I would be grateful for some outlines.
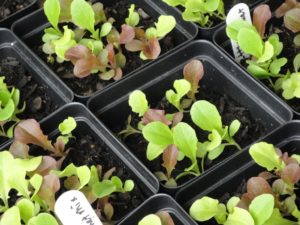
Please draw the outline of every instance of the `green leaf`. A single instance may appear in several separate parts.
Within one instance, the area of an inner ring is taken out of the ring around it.
[[[282,67],[283,66],[287,63],[287,59],[285,58],[282,58],[278,59],[274,59],[270,65],[270,69],[269,67],[271,73],[275,75],[278,75],[279,74]]]
[[[273,34],[269,37],[268,42],[271,43],[274,49],[274,52],[277,57],[282,51],[283,47],[283,43],[281,41],[280,43],[279,35],[277,34]]]
[[[33,217],[33,218],[29,220],[28,225],[59,225],[56,219],[51,214],[45,213],[41,213],[35,217]]]
[[[198,126],[202,129],[206,131],[210,131],[210,132],[214,129],[221,133],[222,129],[222,122],[221,117],[217,109],[214,105],[209,102],[204,100],[200,100],[200,101],[195,102],[192,107],[190,113],[191,113],[192,121]]]
[[[54,171],[54,173],[58,175],[60,178],[63,177],[77,176],[80,182],[80,186],[79,186],[78,190],[83,188],[89,181],[91,176],[91,172],[89,168],[86,166],[84,166],[76,167],[73,163],[69,165],[62,171]]]
[[[222,138],[220,134],[219,134],[217,130],[213,129],[211,134],[209,134],[208,138],[210,141],[210,142],[207,147],[207,150],[210,151],[218,147],[222,142]]]
[[[224,150],[225,146],[223,143],[222,145],[220,145],[214,149],[209,151],[208,156],[208,157],[210,160],[214,160],[220,156]]]
[[[72,4],[71,5],[71,9],[72,21],[78,26],[83,29],[85,29],[89,30],[92,34],[95,32],[95,27],[94,29],[95,23],[95,16],[94,11],[92,7],[87,1],[83,0],[73,0]]]
[[[236,120],[232,121],[232,122],[229,127],[229,133],[230,137],[233,137],[238,131],[241,125],[240,121]]]
[[[157,122],[152,122],[148,124],[143,128],[142,132],[144,137],[148,142],[158,145],[162,146],[166,146],[170,144],[173,144],[173,136],[172,132],[168,126],[163,123],[159,121],[155,121]]]
[[[262,55],[258,58],[257,63],[262,63],[267,61],[271,59],[274,55],[274,49],[272,44],[269,43],[271,42],[266,41],[268,42],[265,42],[264,50]]]
[[[240,198],[235,196],[233,197],[231,197],[228,201],[226,205],[229,213],[233,213],[234,208],[235,208],[240,201]]]
[[[76,45],[76,41],[74,40],[74,36],[75,36],[73,31],[66,26],[63,27],[64,31],[64,36],[59,39],[52,42],[54,44],[55,48],[55,52],[59,58],[65,60],[65,52]]]
[[[173,129],[173,135],[174,143],[179,150],[181,152],[190,159],[193,163],[197,163],[196,155],[197,151],[197,146],[198,140],[196,134],[196,133],[192,127],[186,123],[180,122]]]
[[[300,47],[300,34],[299,34],[295,36],[293,41],[296,46],[299,47]]]
[[[209,198],[211,197],[204,197],[195,201],[192,205],[189,211],[189,213],[192,217],[194,219],[197,221],[201,222],[209,220],[217,215],[219,211],[218,204],[219,206],[219,201],[215,199]]]
[[[133,112],[138,113],[141,118],[145,113],[146,113],[149,108],[147,98],[146,100],[146,96],[142,91],[138,90],[136,90],[130,94],[129,99],[129,104]]]
[[[262,68],[254,62],[250,60],[247,60],[248,65],[249,64],[247,68],[247,71],[252,75],[258,79],[264,79],[269,78],[272,74],[269,73],[269,72]]]
[[[282,90],[283,88],[283,92],[282,94],[285,99],[289,99],[296,98],[294,97],[300,98],[300,72],[296,73],[294,73],[290,75],[290,77],[282,81],[281,86]]]
[[[126,192],[130,192],[134,189],[135,185],[133,181],[131,180],[126,180],[124,184],[124,189]]]
[[[226,225],[256,225],[250,213],[244,209],[237,207],[235,207],[232,214],[229,214],[229,215],[225,224]]]
[[[174,85],[173,84],[175,91],[176,89],[176,93],[172,90],[168,90],[166,93],[166,97],[169,102],[175,106],[178,110],[182,110],[182,108],[180,104],[180,102],[183,96],[185,96],[191,89],[191,85],[187,80],[183,79],[179,80],[175,80]]]
[[[121,179],[119,177],[115,176],[114,175],[111,179],[112,184],[114,184],[115,185],[117,189],[122,189],[123,188],[123,184]]]
[[[147,159],[151,161],[155,159],[161,155],[166,148],[166,146],[157,145],[152,143],[149,143],[147,147]]]
[[[95,183],[92,188],[92,190],[94,194],[97,198],[102,198],[110,195],[117,190],[117,187],[109,180],[103,180],[103,181]]]
[[[44,4],[44,12],[49,21],[53,27],[57,30],[59,30],[58,27],[59,18],[60,14],[60,4],[59,0],[46,0]]]
[[[293,61],[294,68],[295,72],[300,72],[299,70],[300,66],[300,53],[296,55]]]
[[[246,53],[256,57],[256,58],[260,58],[263,54],[263,48],[264,50],[263,42],[260,36],[257,31],[253,31],[252,29],[243,28],[239,31],[238,36],[238,43],[242,50]]]
[[[139,221],[138,225],[162,225],[160,218],[156,215],[154,214],[150,214],[146,216],[140,221]]]
[[[21,225],[20,216],[19,208],[17,206],[13,206],[13,207],[5,211],[1,218],[0,223],[0,225]]]
[[[274,224],[279,225],[295,225],[295,222],[293,221],[288,220],[282,217],[281,212],[280,213],[279,209],[275,208],[273,211],[273,212],[271,216],[264,224],[265,225],[276,225]]]
[[[278,169],[278,170],[283,168],[284,162],[282,162],[279,156],[276,152],[274,146],[265,142],[260,142],[255,144],[250,147],[249,152],[251,156],[255,161],[257,164],[265,168],[269,171],[276,169]]]
[[[3,121],[10,120],[10,119],[12,116],[15,110],[15,105],[12,99],[9,99],[7,103],[5,104],[4,108],[1,108],[0,111],[0,121]],[[0,91],[0,101],[2,101],[3,93],[4,92]]]
[[[176,21],[174,17],[172,16],[161,15],[158,19],[158,22],[156,23],[155,24],[157,32],[157,37],[160,38],[164,37],[165,36],[174,29],[176,25]]]
[[[20,215],[23,221],[27,224],[27,223],[29,220],[31,218],[35,216],[35,207],[33,202],[27,199],[20,199],[16,204],[16,205],[19,209]]]
[[[136,11],[135,13],[135,6],[136,5],[132,4],[131,5],[128,11],[129,11],[129,15],[128,16],[125,20],[126,24],[127,24],[132,27],[136,27],[139,23],[140,19],[139,15]]]
[[[33,192],[35,193],[33,193],[31,198],[34,199],[35,199],[35,197],[39,191],[41,187],[43,182],[43,178],[42,176],[38,174],[34,174],[30,179],[29,181],[31,186],[33,187],[35,191]]]
[[[237,42],[238,40],[238,35],[240,31],[242,28],[246,28],[251,30],[256,31],[255,27],[253,26],[248,22],[244,20],[240,19],[238,19],[228,24],[226,28],[226,33],[229,38]]]
[[[102,25],[100,33],[100,37],[104,37],[108,35],[112,29],[112,24],[108,22],[107,22]]]
[[[74,118],[72,117],[68,117],[68,118],[63,121],[63,122],[59,124],[59,130],[62,135],[72,134],[70,133],[76,128],[77,124]]]
[[[171,6],[176,6],[180,5],[184,6],[187,0],[163,0],[164,2]]]
[[[272,215],[275,202],[274,201],[274,197],[270,194],[263,194],[259,196],[258,196],[252,200],[252,201],[249,207],[249,211],[253,218],[255,222],[255,225],[263,225],[271,216]]]

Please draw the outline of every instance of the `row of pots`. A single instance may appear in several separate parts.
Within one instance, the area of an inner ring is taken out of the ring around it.
[[[88,130],[92,136],[104,143],[116,159],[122,162],[129,171],[135,181],[142,189],[147,200],[135,210],[125,217],[119,224],[137,224],[139,220],[147,214],[163,210],[169,211],[177,224],[195,224],[179,204],[187,211],[193,201],[200,197],[207,195],[218,198],[227,192],[231,193],[242,180],[257,174],[260,170],[251,159],[248,153],[249,145],[260,140],[267,141],[292,153],[296,153],[299,136],[298,129],[300,122],[292,119],[298,119],[300,114],[291,109],[286,103],[251,76],[240,66],[234,62],[228,46],[229,42],[224,33],[224,22],[212,29],[201,29],[191,23],[184,22],[181,18],[179,11],[171,8],[164,3],[144,0],[129,2],[144,5],[150,15],[156,17],[160,14],[173,14],[176,18],[178,23],[174,34],[177,44],[175,48],[164,54],[156,61],[144,64],[141,68],[133,71],[121,80],[110,85],[88,97],[79,95],[70,90],[46,64],[32,52],[31,48],[37,40],[39,44],[43,29],[49,25],[41,9],[21,19],[13,24],[12,31],[0,28],[0,57],[16,57],[26,69],[31,73],[38,84],[47,86],[47,91],[59,109],[54,111],[41,121],[42,126],[48,134],[55,133],[59,122],[67,116],[73,116],[78,122],[78,132]],[[243,146],[243,150],[230,156],[198,177],[191,180],[175,188],[168,188],[158,182],[154,176],[121,140],[114,133],[114,127],[124,123],[130,113],[130,109],[128,105],[128,96],[135,89],[143,90],[149,98],[149,102],[156,103],[163,98],[165,90],[171,88],[174,81],[180,78],[183,66],[192,59],[198,59],[202,61],[205,67],[205,75],[200,87],[221,94],[225,94],[242,106],[248,109],[255,121],[263,124],[264,130],[262,136]],[[198,34],[200,38],[213,39],[215,45],[208,41],[200,40],[193,41]],[[1,143],[1,149],[7,149],[12,141]],[[0,21],[0,27],[9,27],[3,22],[12,23],[5,21]],[[73,103],[74,99],[87,105],[87,107],[80,103]],[[253,6],[263,2],[258,0]],[[11,16],[11,21],[16,19]],[[175,197],[175,201],[169,195]],[[168,195],[156,193],[167,193]],[[272,1],[268,2],[272,6]]]

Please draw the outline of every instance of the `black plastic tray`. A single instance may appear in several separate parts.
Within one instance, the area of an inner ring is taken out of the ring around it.
[[[270,132],[292,119],[292,112],[279,98],[275,97],[250,76],[245,76],[245,72],[212,44],[207,41],[196,41],[175,52],[163,59],[158,61],[150,67],[141,70],[133,76],[127,78],[117,84],[113,85],[111,89],[97,95],[89,100],[88,106],[105,125],[111,129],[116,126],[124,123],[131,111],[128,102],[128,96],[133,90],[138,89],[144,91],[149,102],[156,103],[162,99],[166,91],[172,87],[174,80],[182,78],[182,70],[184,65],[190,60],[194,58],[200,59],[204,62],[205,74],[204,78],[201,82],[200,87],[204,86],[217,92],[221,93],[225,93],[238,102],[249,109],[253,117],[259,119],[265,126],[267,130],[266,132]],[[184,185],[182,185],[177,188],[171,189],[165,189],[162,185],[162,191],[172,195]],[[118,140],[116,136],[116,141],[118,141],[123,148],[128,148]]]

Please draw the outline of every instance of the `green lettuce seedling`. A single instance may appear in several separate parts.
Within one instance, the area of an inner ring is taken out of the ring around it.
[[[213,24],[213,18],[217,18],[223,20],[226,18],[223,0],[213,0],[207,1],[201,0],[197,1],[193,0],[162,0],[166,3],[173,7],[180,6],[184,7],[184,11],[182,14],[184,20],[198,23],[201,27],[211,27]]]
[[[17,118],[17,115],[25,110],[25,102],[22,107],[23,108],[18,109],[20,98],[20,92],[18,89],[14,88],[13,87],[10,91],[9,89],[4,81],[6,77],[0,77],[0,107],[1,105],[0,112],[0,136],[5,137],[11,138],[13,134],[13,130],[17,123],[17,122],[21,121]]]
[[[131,192],[134,188],[134,182],[131,180],[127,180],[123,183],[119,177],[112,175],[116,168],[112,168],[102,175],[102,170],[101,166],[90,166],[92,167],[84,166],[77,167],[73,164],[69,164],[63,171],[51,171],[56,175],[61,178],[66,178],[64,182],[64,186],[66,189],[75,190],[73,189],[79,190],[84,193],[88,200],[91,204],[97,201],[100,206],[101,204],[101,210],[104,214],[107,220],[110,221],[112,218],[114,212],[113,207],[108,200],[113,194],[118,192],[122,193]]]
[[[141,220],[139,221],[138,225],[174,225],[174,222],[172,218],[168,212],[166,211],[160,211],[154,214],[150,214],[146,216]]]

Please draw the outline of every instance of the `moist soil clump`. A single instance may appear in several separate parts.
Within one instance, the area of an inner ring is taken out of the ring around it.
[[[253,118],[249,110],[235,101],[229,96],[212,91],[205,90],[205,88],[200,88],[199,93],[195,96],[199,100],[206,100],[215,105],[220,113],[222,118],[223,125],[229,125],[234,119],[238,119],[241,123],[241,126],[238,132],[234,137],[235,141],[243,148],[252,143],[261,137],[266,133],[266,128],[261,120]],[[126,138],[124,141],[128,147],[152,172],[165,171],[165,169],[161,166],[162,160],[158,158],[152,161],[147,160],[146,155],[146,151],[148,143],[141,134],[135,134]],[[230,146],[225,148],[224,152],[216,159],[212,161],[206,159],[204,167],[206,170],[212,167],[238,151],[239,150],[235,147]],[[199,141],[203,142],[208,140],[208,133],[197,127],[192,121],[189,112],[184,114],[183,122],[185,122],[192,126],[195,130]],[[156,105],[151,105],[151,108],[164,109],[166,113],[172,113],[176,111],[173,106],[164,99]],[[176,168],[172,174],[175,177],[191,165],[191,160],[185,159],[180,162],[178,162]],[[132,114],[132,125],[136,128],[140,118],[135,114]],[[193,177],[186,176],[178,181],[179,185],[184,183],[193,178]],[[122,128],[116,127],[112,130],[117,133],[118,133],[127,126],[127,120],[124,124]],[[199,160],[197,164],[201,165],[201,160]]]
[[[5,76],[5,82],[8,86],[10,88],[14,87],[20,90],[20,102],[18,108],[22,108],[23,104],[27,104],[25,110],[21,113],[16,116],[20,119],[24,119],[33,118],[37,120],[40,120],[44,118],[52,112],[56,110],[58,107],[48,94],[48,87],[40,84],[36,82],[33,76],[16,58],[12,57],[6,57],[0,61],[0,76]],[[5,139],[0,139],[0,143],[4,143]]]
[[[0,21],[17,12],[23,9],[29,5],[34,1],[30,0],[2,0],[0,4]]]
[[[53,64],[48,63],[52,70],[60,76],[66,84],[78,95],[83,96],[90,96],[95,92],[101,90],[108,85],[114,82],[114,80],[105,81],[100,79],[99,74],[91,74],[90,76],[83,78],[76,78],[73,73],[74,65],[70,62],[57,63],[56,60]],[[112,5],[104,6],[107,18],[113,17],[116,20],[114,25],[120,32],[121,25],[125,23],[125,19],[127,18],[130,5],[127,1],[117,1]],[[123,69],[123,76],[125,76],[131,72],[142,66],[150,60],[142,60],[139,56],[139,52],[130,52],[126,50],[124,46],[122,46],[122,52],[126,58],[126,65]],[[161,50],[161,54],[162,54],[172,49],[179,44],[176,40],[175,35],[173,31],[160,41]],[[139,13],[141,18],[139,25],[148,28],[155,25],[154,24],[157,18],[153,18],[146,13],[142,8],[136,5],[136,9]],[[33,50],[47,63],[47,56],[42,50],[41,41],[38,46],[33,46]],[[42,40],[42,34],[41,32],[39,40]]]

